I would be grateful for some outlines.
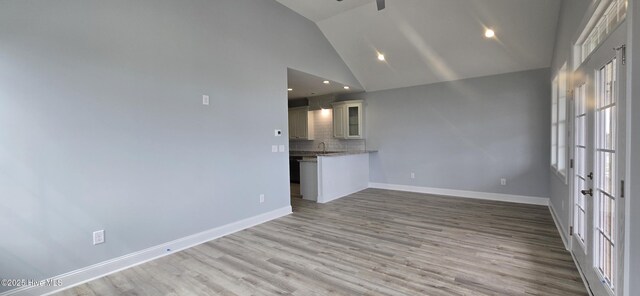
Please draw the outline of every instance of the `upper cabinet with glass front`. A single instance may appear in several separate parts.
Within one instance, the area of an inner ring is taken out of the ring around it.
[[[333,103],[333,119],[334,137],[341,139],[364,139],[363,124],[363,100],[353,100],[351,101],[346,101]]]

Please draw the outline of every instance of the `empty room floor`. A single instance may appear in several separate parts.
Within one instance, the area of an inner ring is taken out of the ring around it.
[[[547,207],[372,189],[368,189],[327,204],[318,204],[299,199],[292,199],[294,214],[92,281],[63,292],[58,295],[327,295],[546,295],[588,295],[569,253],[565,250]]]

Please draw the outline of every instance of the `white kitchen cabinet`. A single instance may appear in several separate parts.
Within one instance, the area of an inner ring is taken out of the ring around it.
[[[292,140],[313,140],[314,131],[313,114],[312,112],[309,112],[309,106],[303,107],[289,108],[288,112],[289,128],[289,138]]]
[[[351,101],[346,101],[333,103],[333,119],[334,137],[341,139],[364,139],[363,122],[363,100],[353,100]]]

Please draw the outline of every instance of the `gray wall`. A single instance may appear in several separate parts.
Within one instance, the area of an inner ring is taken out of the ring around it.
[[[372,154],[371,167],[371,182],[497,193],[544,197],[549,196],[549,168],[550,86],[548,68],[527,71],[456,81],[367,93],[356,95],[366,99],[366,117],[367,149],[379,149],[378,154]],[[507,186],[501,186],[499,180],[503,177],[507,179]],[[410,178],[411,171],[416,173],[415,179]]]
[[[56,275],[289,205],[288,161],[286,153],[271,153],[271,144],[287,144],[288,135],[274,138],[273,129],[287,130],[287,66],[350,85],[361,87],[316,25],[272,0],[142,0],[138,1],[118,0],[6,0],[0,2],[0,230],[0,276],[7,278],[43,278]],[[91,232],[100,229],[106,229],[107,244],[92,247]],[[206,107],[201,104],[202,94],[211,95],[211,105]],[[260,193],[266,194],[266,203],[258,203]]]
[[[636,77],[640,77],[640,0],[630,0],[629,12],[627,18],[629,39],[628,48],[627,107],[627,117],[629,121],[627,127],[627,186],[626,190],[629,194],[626,199],[626,235],[625,250],[625,285],[624,290],[626,296],[640,295],[640,200],[637,196],[640,192],[640,118],[640,86]]]
[[[549,82],[557,74],[564,63],[566,62],[569,69],[573,69],[573,59],[572,48],[579,36],[581,28],[584,27],[585,15],[590,15],[594,7],[593,1],[575,0],[564,0],[562,2],[554,52],[551,71],[552,75],[548,78]],[[550,200],[559,217],[559,222],[567,238],[569,231],[569,214],[571,209],[570,202],[570,191],[569,186],[557,175],[553,173],[550,176],[550,183],[551,191]],[[568,82],[569,89],[572,89],[570,78]],[[573,122],[569,121],[570,129]],[[547,169],[551,170],[549,164]],[[550,99],[551,94],[547,95]],[[551,109],[547,110],[550,114]]]

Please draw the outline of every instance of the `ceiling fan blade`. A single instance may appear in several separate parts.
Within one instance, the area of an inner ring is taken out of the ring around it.
[[[379,11],[385,8],[385,0],[376,0],[377,4],[378,11]]]

